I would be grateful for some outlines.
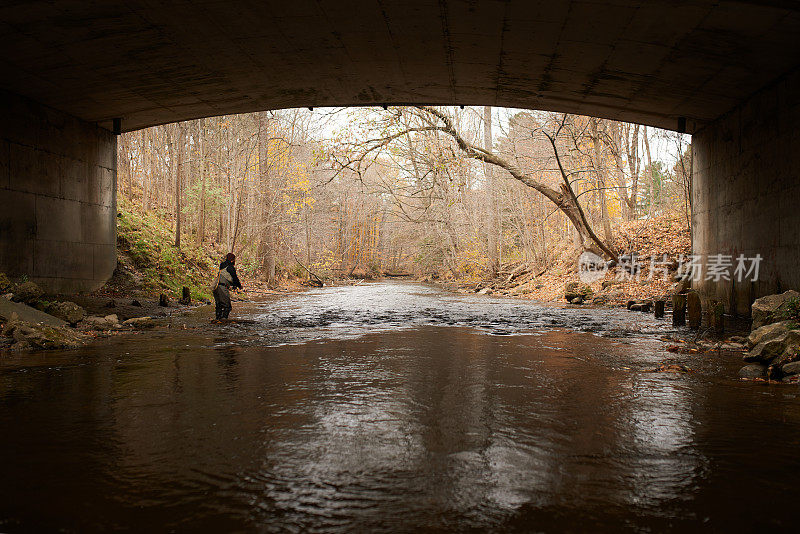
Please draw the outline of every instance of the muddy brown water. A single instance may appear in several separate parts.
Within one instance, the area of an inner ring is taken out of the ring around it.
[[[800,481],[800,405],[797,386],[745,383],[735,379],[741,358],[734,355],[674,355],[659,338],[672,332],[668,322],[621,310],[566,309],[490,297],[453,295],[419,283],[388,282],[317,290],[235,307],[242,324],[211,325],[208,307],[177,321],[174,329],[112,340],[78,351],[0,356],[0,531],[275,532],[433,531],[620,532],[794,530]],[[690,374],[647,373],[664,360],[693,368]]]

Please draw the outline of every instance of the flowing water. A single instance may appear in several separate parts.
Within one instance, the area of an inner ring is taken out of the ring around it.
[[[422,284],[393,282],[323,289],[236,306],[233,314],[244,322],[212,326],[208,307],[173,321],[173,328],[111,340],[77,351],[0,356],[0,531],[298,531],[539,531],[792,530],[795,525],[800,467],[800,405],[797,386],[758,384],[736,381],[739,355],[670,355],[660,338],[673,332],[665,321],[625,310],[567,309],[505,299],[450,294]],[[688,374],[648,373],[663,360],[692,368]]]

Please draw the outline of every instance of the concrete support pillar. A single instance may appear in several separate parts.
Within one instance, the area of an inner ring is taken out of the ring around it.
[[[111,132],[63,113],[12,94],[0,92],[0,271],[14,277],[25,275],[50,292],[64,292],[96,289],[109,279],[116,266],[116,138]]]
[[[703,280],[694,285],[701,295],[705,307],[712,301],[723,302],[726,312],[749,316],[752,300],[764,295],[800,287],[800,130],[797,125],[800,120],[800,71],[795,71],[753,96],[746,102],[693,136],[693,253],[703,255],[705,265],[710,255],[718,254],[731,255],[734,261],[741,253],[746,257],[762,256],[758,281]]]

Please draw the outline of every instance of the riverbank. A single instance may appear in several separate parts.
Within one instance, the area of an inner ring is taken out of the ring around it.
[[[458,292],[488,294],[547,302],[565,302],[578,305],[589,304],[612,307],[626,307],[629,301],[669,300],[672,294],[687,287],[678,283],[678,267],[691,253],[691,237],[685,221],[666,217],[657,217],[652,219],[631,221],[616,229],[613,247],[620,255],[620,262],[610,267],[593,281],[586,283],[581,281],[578,268],[579,252],[572,249],[554,251],[556,259],[544,267],[520,261],[505,263],[494,278],[456,277],[448,275],[424,277],[424,281],[429,281]],[[582,297],[575,301],[576,296]]]

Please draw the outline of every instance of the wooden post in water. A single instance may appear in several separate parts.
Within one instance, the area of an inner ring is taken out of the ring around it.
[[[683,326],[686,322],[686,294],[676,294],[672,296],[673,309],[672,322],[673,326]]]
[[[721,335],[724,331],[724,305],[720,302],[716,302],[712,307],[712,312],[710,317],[713,328],[716,334]]]
[[[700,328],[702,320],[702,307],[700,298],[698,293],[694,291],[687,294],[687,310],[689,327],[696,330]]]
[[[657,300],[655,301],[654,316],[657,318],[663,318],[665,313],[665,301],[663,300]]]

